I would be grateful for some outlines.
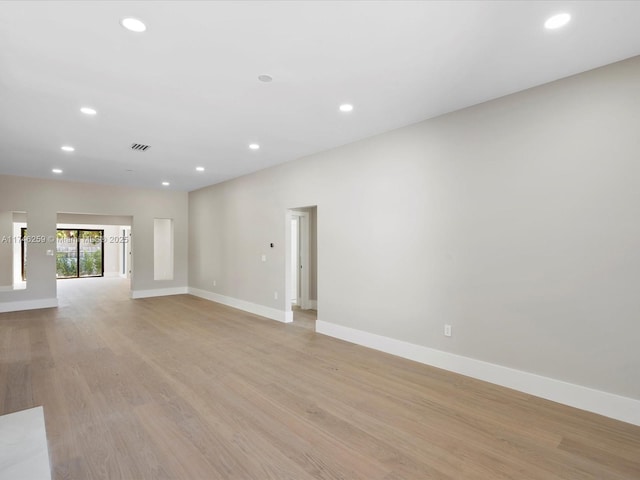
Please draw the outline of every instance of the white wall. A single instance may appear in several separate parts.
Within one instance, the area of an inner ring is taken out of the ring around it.
[[[120,262],[120,258],[122,247],[121,238],[122,240],[122,232],[117,225],[103,225],[101,229],[103,229],[105,238],[104,244],[104,276],[119,276],[121,268]]]
[[[284,312],[287,295],[274,300],[273,291],[285,292],[286,209],[298,205],[318,205],[318,317],[325,322],[630,398],[640,400],[640,321],[640,221],[640,146],[637,128],[640,118],[640,57],[622,62],[200,190],[189,193],[189,283],[194,289]],[[444,323],[453,324],[453,338],[443,337]],[[268,263],[259,261],[263,252],[269,253]]]
[[[140,296],[185,291],[187,286],[187,240],[188,198],[186,193],[163,190],[148,190],[51,180],[36,179],[0,175],[0,203],[5,210],[27,212],[29,235],[41,235],[55,239],[58,212],[129,217],[133,219],[133,232],[134,272],[131,285],[133,296]],[[55,256],[46,256],[47,249],[55,249],[55,243],[29,244],[29,266],[27,287],[24,291],[0,292],[0,311],[55,305],[56,293]],[[159,282],[153,280],[153,218],[174,218],[175,232],[174,242],[175,252],[174,280]]]

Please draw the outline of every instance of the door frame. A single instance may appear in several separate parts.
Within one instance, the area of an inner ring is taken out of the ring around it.
[[[61,231],[76,231],[76,276],[71,277],[58,277],[56,272],[56,279],[60,280],[80,278],[91,278],[104,277],[104,235],[104,229],[86,228],[76,228],[56,228],[56,235]],[[100,244],[101,270],[99,275],[81,275],[81,232],[100,232],[99,239]],[[56,262],[57,260],[57,249],[56,247]]]
[[[298,220],[298,240],[298,260],[297,271],[299,275],[300,285],[298,292],[297,304],[301,309],[306,310],[311,308],[309,297],[310,283],[309,253],[310,247],[310,231],[309,212],[291,209],[287,213],[287,222],[288,236],[286,257],[289,264],[291,256],[291,240],[292,220],[295,216]],[[288,264],[287,269],[287,277],[289,281],[286,284],[287,292],[291,291],[290,285],[298,279],[290,278],[292,270]],[[289,294],[287,293],[287,300],[288,308],[290,308],[290,303]]]

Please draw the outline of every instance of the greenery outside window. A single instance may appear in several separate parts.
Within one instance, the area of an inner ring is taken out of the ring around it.
[[[57,229],[56,256],[56,278],[100,277],[104,275],[104,253],[103,246],[104,230],[62,229]]]

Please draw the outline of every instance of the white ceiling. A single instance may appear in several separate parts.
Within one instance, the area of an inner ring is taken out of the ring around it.
[[[640,1],[567,2],[481,1],[374,1],[125,2],[4,2],[0,2],[0,173],[144,187],[191,190],[354,141],[369,136],[640,54]],[[572,21],[562,30],[546,31],[542,24],[552,14],[564,11],[572,14]],[[128,15],[142,19],[148,26],[146,33],[136,34],[122,28],[119,21]],[[82,105],[96,108],[99,115],[89,118],[78,111]],[[130,150],[132,142],[152,145],[144,154]],[[346,101],[356,107],[350,115],[338,112],[338,106]],[[259,74],[273,75],[273,83],[258,82]],[[59,149],[66,143],[77,149],[69,154]],[[247,149],[252,141],[261,144],[259,152]],[[65,171],[61,176],[50,172],[55,166]],[[206,172],[195,172],[195,166],[206,166]],[[159,185],[166,179],[171,187]]]

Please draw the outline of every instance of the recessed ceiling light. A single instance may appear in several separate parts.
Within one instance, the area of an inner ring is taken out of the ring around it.
[[[138,33],[144,32],[146,30],[146,26],[143,22],[138,19],[132,17],[128,17],[121,20],[121,25],[125,28],[131,31]]]
[[[262,82],[267,83],[272,82],[273,78],[273,77],[267,74],[262,74],[258,76],[258,80]]]
[[[544,25],[546,29],[555,29],[560,28],[566,25],[571,19],[571,15],[567,13],[561,13],[551,17],[547,19]]]
[[[253,150],[257,150],[260,149],[260,145],[255,143],[253,143],[249,145],[249,148]]]
[[[341,106],[340,104],[339,110],[342,112],[349,112],[353,111],[353,105],[349,104],[342,104]]]
[[[162,183],[163,186],[169,186],[170,184],[170,182],[164,181]]]
[[[61,147],[61,150],[68,152],[72,152],[75,151],[75,148],[71,146],[66,145]]]
[[[94,109],[90,107],[83,107],[79,110],[84,114],[89,115],[96,115],[97,113],[98,112]]]
[[[201,172],[205,171],[205,168],[201,166],[197,166],[199,167],[196,167],[196,171]]]
[[[62,170],[58,168],[53,168],[52,171],[52,173],[59,174],[63,173],[63,170]]]

